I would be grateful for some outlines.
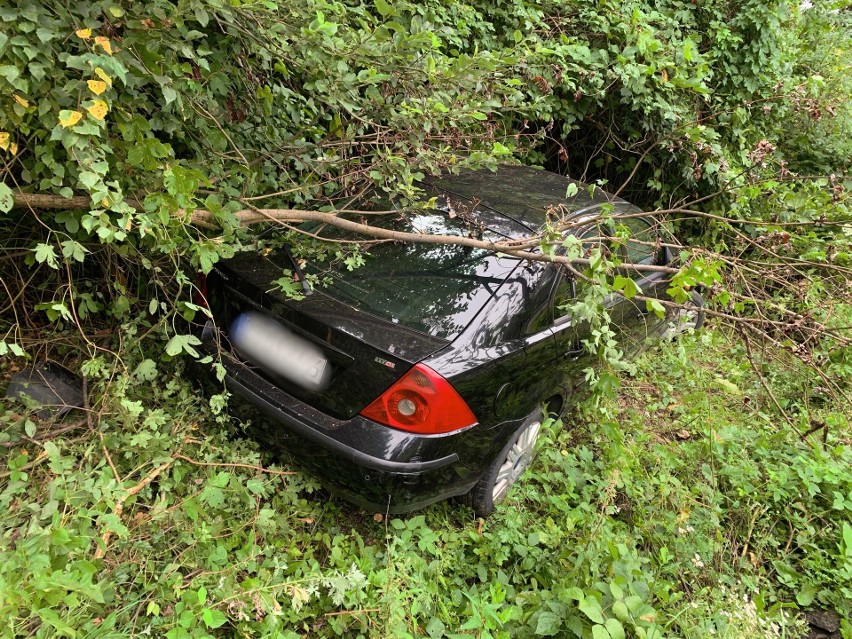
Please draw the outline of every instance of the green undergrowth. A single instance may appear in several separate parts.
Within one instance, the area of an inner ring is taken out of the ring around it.
[[[276,464],[222,412],[223,397],[201,398],[186,375],[150,360],[128,363],[131,373],[115,378],[90,361],[91,390],[104,400],[92,406],[92,420],[52,438],[46,425],[5,407],[0,418],[0,449],[5,457],[0,483],[0,630],[0,637],[333,637],[685,637],[794,637],[803,635],[803,610],[834,610],[843,618],[852,618],[852,492],[850,426],[834,401],[805,384],[795,370],[766,379],[779,403],[787,407],[792,423],[785,421],[750,366],[745,351],[721,333],[710,331],[655,348],[638,361],[638,371],[602,409],[584,405],[545,430],[533,468],[491,519],[479,522],[469,508],[450,501],[406,517],[377,518],[329,496],[313,478]],[[828,425],[803,441],[793,429],[815,423]],[[843,638],[852,638],[852,626],[844,621]]]

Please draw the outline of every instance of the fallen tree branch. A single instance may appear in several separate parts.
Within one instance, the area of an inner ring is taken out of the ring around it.
[[[443,245],[456,245],[502,253],[525,260],[570,264],[590,265],[592,260],[585,258],[570,258],[566,256],[537,253],[517,248],[514,242],[490,242],[470,237],[406,232],[382,228],[345,219],[338,214],[296,209],[252,209],[238,211],[233,214],[242,226],[264,223],[294,224],[309,221],[316,221],[364,236],[395,241]],[[88,208],[92,201],[86,196],[76,196],[69,198],[53,195],[16,193],[14,197],[14,208]],[[211,211],[197,209],[188,214],[191,223],[206,230],[220,227]],[[647,272],[677,273],[680,269],[657,265],[636,264],[631,267],[638,271]],[[185,216],[188,212],[182,210],[177,213]],[[130,205],[139,204],[130,200]],[[351,213],[342,210],[341,214]]]
[[[298,474],[296,471],[281,471],[248,464],[236,463],[228,463],[202,462],[194,460],[181,454],[174,454],[172,458],[182,460],[197,466],[214,467],[241,468],[253,470],[264,473],[282,476],[292,476]]]

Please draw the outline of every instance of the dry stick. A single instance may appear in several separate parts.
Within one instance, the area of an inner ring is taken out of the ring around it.
[[[33,461],[13,470],[0,472],[0,478],[7,478],[14,472],[18,472],[32,469],[44,462],[48,457],[47,451],[43,450]]]
[[[123,511],[123,507],[126,500],[135,495],[147,486],[174,462],[174,459],[170,459],[157,467],[134,486],[126,490],[124,494],[117,500],[113,513],[120,517]],[[108,530],[101,535],[102,545],[98,546],[93,559],[101,559],[105,556],[108,544],[112,534],[112,530]]]
[[[218,467],[243,468],[265,473],[283,476],[288,476],[297,475],[298,473],[294,471],[280,471],[259,466],[239,463],[226,463],[204,462],[197,461],[181,454],[175,454],[171,457],[175,459],[180,459],[197,466]]]

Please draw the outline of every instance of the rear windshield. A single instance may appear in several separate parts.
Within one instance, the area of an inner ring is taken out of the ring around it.
[[[326,294],[357,309],[433,336],[450,340],[456,337],[469,323],[518,263],[515,259],[497,256],[487,251],[459,246],[385,242],[372,246],[364,257],[366,264],[350,272],[343,264],[308,264],[305,270],[329,281],[321,290]],[[433,234],[468,236],[470,229],[458,220],[449,219],[444,213],[417,215],[409,220],[393,224],[394,229]],[[483,239],[497,240],[488,236],[487,231]]]

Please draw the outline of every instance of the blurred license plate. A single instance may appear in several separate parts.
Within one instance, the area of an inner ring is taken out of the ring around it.
[[[230,333],[231,341],[248,360],[307,389],[316,391],[324,389],[329,380],[330,370],[327,360],[320,348],[289,330],[265,315],[253,312],[243,313],[232,323]]]

